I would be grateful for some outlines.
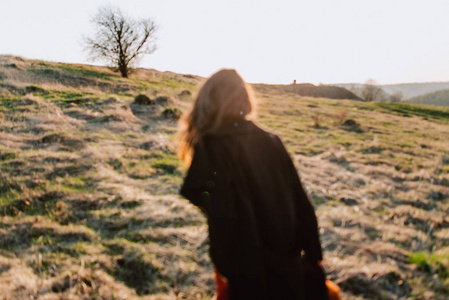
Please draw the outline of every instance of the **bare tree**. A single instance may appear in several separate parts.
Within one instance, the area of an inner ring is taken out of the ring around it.
[[[362,88],[361,93],[362,98],[367,101],[375,101],[382,97],[384,93],[382,89],[377,82],[373,79],[368,79]]]
[[[155,41],[156,24],[150,19],[141,19],[137,20],[123,14],[121,10],[110,6],[105,7],[101,7],[91,21],[95,28],[95,33],[93,37],[88,37],[84,39],[85,45],[91,60],[105,61],[115,72],[119,71],[122,77],[128,77],[131,68],[137,65],[143,55],[152,53],[156,50]]]

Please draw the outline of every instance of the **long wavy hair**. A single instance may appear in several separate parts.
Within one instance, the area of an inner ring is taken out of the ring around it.
[[[180,120],[178,124],[178,154],[181,160],[190,165],[195,146],[201,138],[208,134],[212,134],[221,128],[225,124],[238,119],[249,119],[254,116],[255,106],[255,102],[252,89],[242,78],[236,70],[232,69],[221,69],[208,78],[199,90],[196,96],[192,108]]]

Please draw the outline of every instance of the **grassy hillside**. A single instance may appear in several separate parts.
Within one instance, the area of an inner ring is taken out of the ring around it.
[[[449,89],[445,89],[447,90],[440,90],[435,92],[414,97],[408,100],[407,103],[420,104],[424,104],[440,106],[449,106]]]
[[[177,195],[184,171],[176,157],[174,139],[177,121],[165,112],[187,109],[192,100],[191,96],[201,79],[194,76],[138,69],[129,79],[122,79],[105,68],[25,60],[20,58],[0,56],[0,299],[61,299],[210,299],[214,293],[212,268],[207,252],[207,226],[201,212]],[[328,277],[341,285],[345,299],[447,299],[449,291],[449,109],[413,105],[364,102],[301,97],[266,85],[255,87],[259,104],[258,123],[281,137],[292,156],[318,214]],[[151,105],[135,104],[134,96],[145,93],[153,101]]]

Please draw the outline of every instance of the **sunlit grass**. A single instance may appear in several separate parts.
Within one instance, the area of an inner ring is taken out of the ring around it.
[[[4,74],[0,89],[0,269],[0,288],[15,296],[18,284],[25,295],[35,295],[36,291],[47,297],[115,298],[182,299],[210,299],[214,293],[213,271],[208,254],[206,221],[203,213],[178,195],[185,171],[175,153],[176,120],[161,116],[165,108],[189,109],[192,96],[178,96],[185,90],[194,92],[201,79],[197,77],[139,69],[126,80],[106,68],[12,59],[0,66]],[[449,129],[445,120],[447,111],[432,107],[299,97],[265,85],[256,87],[258,105],[257,125],[281,137],[299,171],[304,187],[316,208],[324,251],[324,264],[330,278],[342,286],[344,299],[377,298],[425,298],[429,291],[437,298],[449,295],[448,279],[442,265],[447,266],[449,194]],[[170,96],[170,103],[147,106],[133,103],[135,96],[142,93],[153,99],[158,96]],[[359,292],[352,282],[375,288]]]

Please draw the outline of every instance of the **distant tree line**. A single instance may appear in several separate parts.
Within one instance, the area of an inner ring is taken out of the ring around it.
[[[362,100],[372,102],[370,101],[393,102],[400,102],[403,100],[403,96],[401,92],[396,92],[392,94],[389,94],[385,92],[377,81],[373,79],[368,79],[363,85],[356,87],[349,88],[351,91],[362,99]]]

